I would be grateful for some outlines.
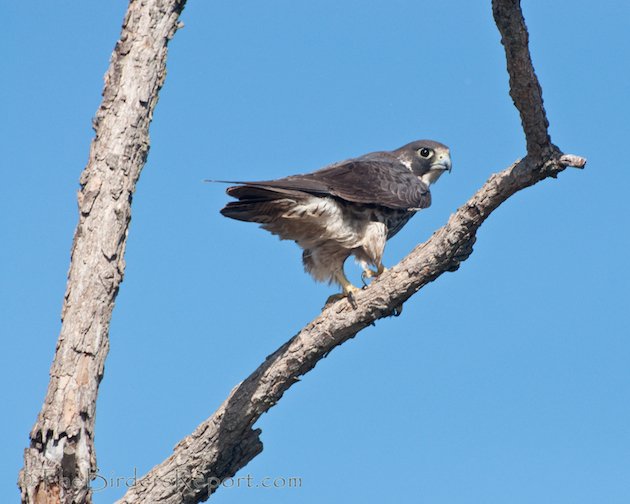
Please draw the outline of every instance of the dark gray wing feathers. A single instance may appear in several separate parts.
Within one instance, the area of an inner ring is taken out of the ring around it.
[[[309,174],[291,176],[275,180],[255,182],[248,182],[243,185],[228,188],[228,194],[240,199],[263,198],[271,197],[270,193],[279,193],[274,197],[295,197],[305,193],[323,196],[333,196],[351,202],[381,206],[393,209],[421,209],[430,206],[430,194],[426,185],[395,157],[384,153],[376,153],[338,163]]]

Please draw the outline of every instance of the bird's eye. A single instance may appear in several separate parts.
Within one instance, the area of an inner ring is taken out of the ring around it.
[[[421,157],[425,158],[429,158],[432,154],[432,151],[429,149],[425,147],[418,150],[419,153]]]

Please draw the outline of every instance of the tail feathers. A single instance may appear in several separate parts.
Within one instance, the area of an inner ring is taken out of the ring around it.
[[[226,192],[231,196],[238,198],[239,201],[234,201],[229,203],[221,210],[221,214],[227,217],[241,221],[252,222],[263,224],[267,224],[272,222],[293,206],[304,194],[297,191],[293,191],[249,185],[229,187]]]
[[[291,197],[302,198],[307,195],[300,191],[271,187],[260,185],[246,184],[248,185],[241,185],[228,187],[226,191],[228,195],[232,196],[240,200],[247,200],[254,199],[270,201],[280,198]]]
[[[269,206],[268,204],[245,202],[230,202],[221,210],[221,214],[225,216],[233,219],[247,222],[268,223],[272,221],[276,212],[269,212],[269,209],[265,209],[262,205]]]

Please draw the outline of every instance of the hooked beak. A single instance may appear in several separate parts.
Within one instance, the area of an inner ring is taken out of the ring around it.
[[[449,156],[440,156],[440,157],[436,162],[431,165],[431,169],[446,171],[451,172],[452,168],[451,160]]]

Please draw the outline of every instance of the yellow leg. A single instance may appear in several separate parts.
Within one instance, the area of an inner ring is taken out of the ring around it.
[[[327,299],[326,304],[339,300],[347,297],[353,307],[356,308],[356,303],[354,299],[354,293],[359,292],[361,289],[353,285],[347,278],[343,270],[340,270],[335,276],[335,278],[342,288],[342,293],[332,295]]]
[[[347,278],[342,269],[336,276],[337,281],[341,286],[343,290],[343,294],[347,296],[355,292],[358,292],[360,289],[352,284]]]

